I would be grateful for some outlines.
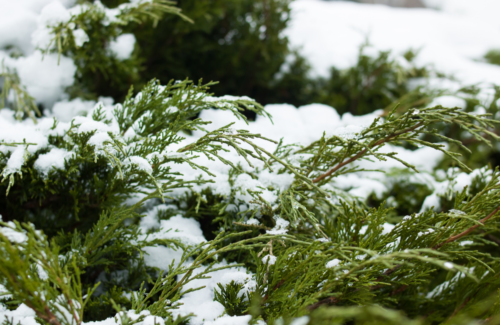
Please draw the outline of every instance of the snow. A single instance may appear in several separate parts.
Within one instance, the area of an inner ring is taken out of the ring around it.
[[[248,322],[248,317],[230,318],[226,316],[221,317],[224,312],[224,307],[218,302],[214,301],[214,289],[220,290],[216,284],[219,283],[225,285],[233,281],[247,284],[243,290],[246,291],[255,289],[254,281],[251,279],[252,275],[247,273],[243,268],[232,267],[227,269],[212,272],[209,279],[204,279],[194,280],[184,287],[184,290],[205,286],[200,290],[186,294],[178,301],[183,304],[176,310],[172,311],[174,316],[179,315],[187,315],[191,313],[196,315],[190,321],[190,325],[215,324],[230,324],[229,321],[235,321],[235,324],[245,324],[244,321]],[[198,274],[206,269],[203,267],[194,270],[194,274]],[[215,267],[220,267],[229,265],[224,261],[215,265]]]
[[[437,212],[440,208],[440,197],[452,192],[462,191],[465,187],[470,186],[475,178],[479,177],[488,182],[491,178],[492,171],[487,166],[477,169],[470,173],[460,172],[459,168],[451,168],[447,171],[446,180],[440,181],[433,179],[429,179],[428,186],[435,191],[425,199],[421,208],[421,212],[426,210],[433,209]],[[456,210],[450,210],[450,213],[461,215],[461,213]]]
[[[12,297],[11,293],[10,295],[4,285],[0,284],[0,300],[3,299],[9,299]],[[1,303],[0,304],[0,312],[2,311],[1,308],[3,307]]]
[[[187,245],[197,245],[205,241],[206,241],[204,237],[198,221],[192,218],[185,218],[180,215],[177,215],[172,217],[167,220],[161,220],[160,225],[161,231],[149,235],[149,239],[177,239]]]
[[[68,150],[57,148],[53,148],[47,153],[39,155],[38,159],[34,162],[34,168],[39,172],[45,176],[47,176],[49,172],[52,168],[59,169],[64,169],[65,165],[65,160],[66,160],[73,156],[73,153],[66,151]]]
[[[247,226],[248,225],[258,225],[261,223],[256,219],[253,218],[246,221]]]
[[[458,89],[461,83],[500,82],[500,67],[490,65],[478,60],[491,48],[500,48],[500,39],[491,36],[500,26],[497,16],[500,6],[499,1],[477,0],[472,7],[469,0],[426,0],[438,9],[401,9],[344,2],[329,2],[314,0],[298,0],[292,3],[293,20],[286,33],[292,42],[311,62],[315,75],[328,76],[330,67],[347,68],[355,63],[360,44],[368,37],[372,45],[366,52],[375,55],[380,50],[392,50],[396,58],[408,49],[420,49],[416,64],[433,66],[441,72],[456,75],[459,83],[436,78],[428,81],[430,86]],[[112,100],[104,98],[99,103],[77,99],[69,100],[63,90],[73,84],[76,66],[70,58],[53,54],[42,55],[35,47],[47,47],[51,39],[49,27],[66,21],[84,6],[73,7],[74,0],[26,0],[22,1],[0,0],[0,35],[0,49],[13,45],[24,54],[18,58],[11,57],[8,51],[0,50],[0,56],[8,67],[16,70],[27,91],[47,109],[36,125],[32,120],[16,121],[9,110],[0,110],[0,139],[5,142],[33,143],[29,145],[0,146],[0,151],[7,154],[3,176],[20,172],[27,158],[36,157],[34,168],[44,177],[49,177],[51,170],[64,169],[64,164],[75,156],[75,151],[49,146],[50,135],[65,135],[73,121],[76,134],[93,133],[88,142],[98,152],[109,147],[115,137],[119,142],[132,137],[133,130],[122,136],[112,115]],[[363,116],[341,115],[333,108],[323,104],[313,104],[297,107],[287,104],[275,104],[264,107],[274,117],[273,122],[261,116],[248,124],[235,118],[231,112],[211,109],[202,111],[199,118],[214,122],[205,128],[210,131],[235,122],[226,134],[234,134],[241,128],[275,140],[284,139],[284,144],[307,145],[324,135],[353,140],[381,114],[379,110]],[[280,193],[289,188],[295,179],[292,175],[264,168],[263,163],[250,159],[257,169],[251,168],[233,151],[220,153],[226,159],[240,164],[245,172],[235,176],[233,187],[229,180],[230,166],[201,156],[192,161],[205,166],[216,176],[210,177],[186,164],[168,163],[170,171],[180,173],[185,181],[192,181],[201,175],[215,182],[203,185],[192,185],[193,192],[208,188],[215,193],[236,199],[225,210],[231,213],[242,213],[258,206],[248,191],[255,191],[272,206],[278,202]],[[243,285],[240,295],[255,290],[257,284],[252,274],[238,266],[210,273],[210,278],[194,280],[182,290],[204,287],[200,290],[183,295],[178,309],[172,310],[175,315],[195,314],[189,324],[196,325],[248,324],[250,316],[224,316],[224,307],[213,299],[217,284],[227,285],[233,281]],[[442,178],[434,171],[444,154],[426,147],[411,151],[387,144],[380,152],[396,152],[400,158],[416,166],[423,174],[410,176],[412,182],[428,185],[434,192],[424,200],[422,211],[440,208],[440,197],[452,191],[459,191],[470,185],[475,177],[492,178],[486,168],[469,174],[455,169],[445,170]],[[206,241],[198,221],[192,218],[185,218],[175,205],[163,204],[149,207],[139,225],[144,240],[175,240],[190,248]],[[324,188],[363,200],[374,194],[380,197],[400,178],[390,175],[395,169],[406,169],[396,160],[375,161],[359,161],[351,165],[366,169],[380,169],[383,173],[368,171],[338,176]],[[154,156],[188,160],[191,154],[175,152],[180,148],[199,139],[205,132],[195,131],[180,143],[146,157],[134,155],[123,158],[122,164],[152,174],[151,160]],[[178,267],[184,251],[174,245],[145,247],[145,264],[167,271],[172,263]],[[132,54],[136,41],[132,33],[117,36],[108,49],[120,60],[127,60]],[[22,303],[15,311],[6,311],[0,304],[0,319],[6,316],[24,325],[35,325],[35,313]],[[428,106],[465,107],[465,100],[452,96],[440,96]],[[11,228],[11,224],[0,230],[11,242],[20,243],[27,241],[26,235]],[[274,227],[266,233],[273,235],[286,235],[290,222],[277,215]],[[121,10],[141,2],[137,1],[111,9],[103,8],[109,22],[116,21]],[[247,97],[224,96],[205,98],[205,102],[226,102],[229,108],[234,100],[252,100]],[[165,324],[163,319],[142,311],[144,319],[139,325]],[[77,47],[88,41],[88,35],[80,28],[73,31]],[[101,107],[111,123],[91,119],[93,112]],[[255,143],[272,153],[276,148],[276,144],[258,139]],[[191,189],[173,189],[169,195],[180,199]],[[385,222],[380,229],[382,235],[389,235],[395,226]],[[275,255],[262,256],[262,262],[273,266],[278,259]],[[253,219],[244,219],[248,225],[260,225],[258,213]],[[334,259],[326,263],[325,268],[335,268],[342,260]],[[308,317],[293,319],[293,325],[307,324]],[[297,165],[306,155],[295,155],[289,161]],[[97,323],[109,325],[118,323],[113,317]],[[168,210],[172,216],[166,220],[158,218]],[[128,316],[136,320],[140,315],[128,310]],[[460,216],[462,211],[450,209],[449,214]],[[447,261],[443,266],[451,270],[456,266]],[[213,267],[229,266],[224,260]],[[461,241],[460,246],[470,245],[473,241]],[[367,233],[368,227],[363,225],[360,234]],[[188,259],[183,266],[189,266],[193,261]],[[430,228],[419,235],[432,233]],[[205,266],[194,271],[198,275]],[[179,108],[170,106],[170,113]],[[54,119],[59,122],[53,130]],[[359,261],[367,256],[357,255]]]
[[[451,213],[455,215],[466,215],[466,213],[460,210],[452,209],[448,211],[450,212],[448,213]]]
[[[85,101],[79,98],[76,98],[70,101],[66,100],[57,102],[52,108],[51,112],[47,113],[48,116],[54,116],[57,120],[65,122],[70,122],[75,116],[79,115],[86,116],[94,107],[96,103],[93,101]]]
[[[70,20],[71,16],[70,12],[66,9],[60,1],[54,0],[43,7],[43,8],[40,14],[37,18],[37,29],[33,32],[32,37],[32,45],[39,48],[44,49],[48,48],[51,43],[53,48],[55,44],[52,41],[53,37],[51,33],[52,28],[64,23]]]
[[[472,267],[464,269],[465,273],[460,271],[456,272],[455,276],[451,279],[447,281],[445,281],[437,286],[431,291],[427,293],[426,298],[430,299],[431,298],[435,298],[439,296],[443,293],[444,290],[452,288],[457,284],[457,282],[465,278],[467,273],[472,275],[475,269],[476,268]],[[451,264],[451,267],[446,267],[450,269],[453,268],[453,264],[448,262],[446,263]]]
[[[385,223],[382,225],[383,229],[382,234],[385,235],[389,234],[395,227],[394,225],[387,223]]]
[[[339,265],[341,261],[338,259],[334,259],[330,261],[326,264],[326,268],[333,268]]]
[[[54,0],[43,7],[40,14],[37,19],[38,26],[57,26],[58,24],[66,22],[70,20],[71,16],[69,12],[61,2],[57,0]]]
[[[466,102],[464,99],[455,97],[456,96],[441,96],[436,98],[427,106],[430,107],[434,107],[440,105],[444,107],[457,107],[462,108],[462,109],[466,107]]]
[[[276,235],[282,235],[287,234],[288,230],[289,222],[280,217],[275,217],[275,228],[274,226],[271,230],[267,230],[266,232],[267,234]]]
[[[137,156],[130,156],[124,161],[124,165],[132,165],[137,167],[138,169],[143,171],[147,173],[147,174],[151,174],[153,170],[149,162],[144,158]]]
[[[234,316],[224,315],[224,316],[217,319],[213,321],[208,321],[203,324],[205,325],[247,325],[251,319],[251,315],[238,316]]]
[[[27,120],[22,122],[14,121],[11,116],[0,114],[0,139],[7,143],[21,143],[25,142],[34,144],[28,146],[20,145],[12,147],[13,146],[8,146],[0,145],[0,151],[5,153],[12,152],[7,162],[7,166],[3,172],[4,175],[19,172],[24,162],[27,155],[35,153],[39,149],[43,148],[47,145],[48,141],[47,137],[40,130],[42,123],[39,123],[39,128],[35,128],[31,120]],[[5,109],[4,112],[8,112]]]
[[[28,239],[28,237],[24,233],[17,230],[16,229],[15,225],[12,221],[8,221],[10,222],[7,222],[7,226],[0,227],[0,233],[6,237],[7,239],[13,243],[18,243],[16,244],[25,243]]]
[[[315,75],[328,76],[330,67],[347,68],[355,64],[360,46],[368,39],[374,50],[391,50],[396,55],[400,55],[409,49],[420,50],[416,60],[417,65],[427,65],[435,67],[441,72],[454,75],[461,81],[471,84],[481,82],[500,82],[500,67],[491,65],[478,61],[489,49],[500,48],[500,39],[494,36],[500,29],[500,24],[496,14],[500,9],[500,3],[495,0],[470,1],[466,0],[455,0],[439,1],[441,10],[392,8],[380,5],[370,5],[339,1],[299,0],[292,3],[292,18],[290,26],[285,32],[294,48],[299,48],[301,53],[308,59],[313,68]]]
[[[469,240],[464,240],[466,241],[461,241],[459,244],[462,246],[472,245],[474,242]]]
[[[32,33],[36,28],[36,21],[37,17],[36,13],[30,10],[23,10],[23,5],[20,1],[0,0],[0,6],[2,9],[0,12],[0,49],[10,45],[20,48],[24,53],[32,50],[30,39]],[[11,32],[15,29],[15,33]]]
[[[96,131],[99,132],[104,132],[113,131],[113,129],[107,124],[103,122],[94,120],[90,117],[76,116],[73,120],[74,125],[79,125],[78,129],[78,133],[84,133]]]
[[[114,53],[119,60],[125,60],[131,57],[136,41],[134,34],[122,34],[110,43],[109,48],[112,53]]]
[[[184,244],[190,246],[197,245],[206,241],[200,226],[199,222],[192,218],[183,218],[180,214],[172,217],[167,220],[159,220],[158,215],[164,211],[175,209],[175,207],[162,204],[154,207],[146,213],[145,217],[141,219],[140,228],[143,234],[142,239],[147,239],[150,241],[157,239],[173,239],[178,240]],[[157,245],[150,247],[145,247],[143,250],[148,254],[144,256],[146,265],[157,267],[163,270],[168,271],[170,265],[173,261],[175,266],[178,266],[183,254],[182,249],[175,249],[171,247]],[[155,231],[147,235],[149,231]]]
[[[46,107],[50,107],[61,98],[65,88],[73,84],[76,69],[72,60],[64,56],[58,58],[57,54],[46,54],[43,58],[40,52],[35,50],[37,46],[45,48],[53,37],[49,35],[48,25],[53,26],[70,18],[69,13],[66,8],[74,4],[74,0],[28,0],[20,1],[0,0],[0,50],[0,61],[4,61],[5,66],[17,72],[22,84],[35,99]],[[8,46],[13,46],[15,50],[24,55],[17,58],[10,57],[8,50],[3,50]],[[58,66],[58,59],[61,59]]]
[[[7,66],[11,66],[15,68],[22,83],[30,95],[37,99],[38,102],[42,103],[47,107],[52,107],[55,102],[61,98],[65,89],[73,84],[76,67],[72,60],[64,56],[59,58],[57,54],[47,54],[43,55],[37,51],[31,55],[26,57],[21,57],[9,64],[9,61],[5,61]],[[0,59],[3,53],[0,50]]]
[[[35,321],[36,313],[30,308],[24,304],[22,304],[15,310],[11,311],[7,310],[3,311],[0,310],[0,318],[4,319],[6,318],[10,320],[15,324],[20,323],[24,325],[35,325],[39,324]]]
[[[4,0],[0,0],[0,24],[0,49],[10,45],[20,49],[23,53],[28,54],[35,50],[31,42],[31,35],[37,28],[37,24],[43,8],[48,5],[54,6],[54,0],[24,0],[20,1]],[[75,0],[59,0],[59,3],[66,7],[68,7],[74,4]]]
[[[265,255],[262,259],[262,261],[264,264],[273,265],[276,263],[277,259],[277,257],[272,255]]]
[[[164,325],[165,323],[164,319],[160,317],[156,316],[146,316],[143,321],[143,325]]]
[[[304,316],[297,318],[293,320],[290,324],[291,325],[307,325],[309,322],[309,316]]]
[[[85,31],[82,29],[78,28],[72,32],[75,40],[75,44],[78,48],[79,47],[83,46],[83,44],[89,41],[89,38]]]

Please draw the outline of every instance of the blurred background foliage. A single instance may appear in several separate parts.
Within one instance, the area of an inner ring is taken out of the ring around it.
[[[409,82],[412,78],[427,77],[427,69],[413,65],[414,52],[409,51],[403,56],[407,61],[403,66],[388,52],[381,52],[377,55],[367,55],[364,51],[365,45],[360,50],[357,65],[343,71],[332,66],[329,78],[315,77],[306,59],[291,47],[284,31],[290,21],[290,0],[178,0],[177,5],[192,22],[175,15],[165,15],[156,25],[148,22],[130,24],[123,27],[124,31],[134,33],[137,41],[133,56],[125,62],[105,62],[108,71],[107,75],[94,66],[81,72],[77,89],[83,88],[91,97],[99,94],[113,97],[117,101],[122,100],[131,84],[137,89],[154,77],[165,83],[170,80],[189,79],[221,82],[211,90],[217,95],[227,94],[252,97],[262,104],[279,103],[288,103],[298,106],[315,102],[334,106],[340,113],[365,114],[377,109],[387,107],[406,95],[405,101],[423,105],[425,95],[410,89]],[[90,53],[98,53],[107,46],[100,40],[94,40],[100,44],[87,44]],[[128,1],[124,0],[102,0],[104,5],[113,8]],[[112,68],[113,64],[125,64],[128,69]],[[97,30],[105,26],[87,26],[87,30]],[[120,71],[119,75],[111,72]]]
[[[177,16],[167,15],[155,26],[147,23],[133,24],[124,27],[127,31],[134,32],[137,41],[135,55],[139,78],[132,77],[127,80],[130,85],[140,86],[153,78],[157,78],[164,83],[172,79],[179,80],[189,78],[194,80],[219,81],[219,85],[212,89],[217,95],[229,94],[249,96],[264,104],[277,102],[304,103],[309,99],[302,89],[307,88],[307,73],[309,69],[305,60],[289,48],[289,43],[283,32],[290,19],[290,0],[209,0],[205,1],[187,0],[179,0],[177,5],[185,15],[195,22],[191,23]],[[121,0],[104,0],[103,4],[112,8],[127,1]],[[110,93],[117,101],[124,97],[127,92],[110,90],[106,93]]]
[[[488,52],[485,56],[486,61],[491,64],[493,64],[500,65],[500,50],[496,49],[488,51]]]
[[[339,113],[365,114],[395,103],[402,97],[407,105],[424,105],[428,103],[420,90],[410,90],[409,83],[410,79],[427,76],[427,70],[413,65],[415,53],[409,50],[403,57],[408,61],[403,65],[396,61],[389,52],[381,52],[377,55],[369,55],[364,52],[366,45],[360,48],[357,65],[344,71],[333,67],[328,78],[314,76],[306,59],[291,47],[283,32],[290,21],[290,0],[209,0],[205,1],[181,0],[176,4],[194,23],[173,15],[166,15],[156,26],[150,23],[132,24],[123,28],[134,33],[137,40],[135,53],[128,63],[129,78],[119,77],[123,84],[110,83],[95,93],[106,94],[120,101],[125,95],[129,85],[134,85],[137,89],[152,78],[156,78],[163,82],[173,79],[180,80],[187,78],[221,82],[211,90],[217,95],[227,94],[252,97],[262,104],[279,103],[288,103],[298,106],[315,102],[322,103],[335,107]],[[114,7],[127,1],[123,0],[103,0],[105,6]]]

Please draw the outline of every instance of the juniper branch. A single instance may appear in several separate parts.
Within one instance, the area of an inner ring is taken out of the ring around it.
[[[476,229],[480,226],[485,224],[486,220],[487,221],[494,216],[495,216],[496,213],[500,211],[500,206],[499,206],[486,217],[480,220],[479,221],[480,224],[476,224],[470,227],[464,231],[458,234],[451,237],[437,245],[431,248],[436,250],[440,248],[444,245],[457,240],[467,235]]]
[[[421,122],[404,130],[396,132],[383,139],[381,139],[372,144],[369,145],[364,149],[354,156],[340,163],[331,169],[327,172],[315,178],[312,182],[317,183],[330,176],[338,170],[346,165],[359,159],[365,155],[368,151],[390,141],[400,135],[411,132],[424,125],[425,123]]]
[[[480,226],[477,224],[470,227],[464,231],[456,235],[450,237],[446,240],[430,249],[437,250],[447,243],[453,242],[467,235]],[[333,305],[339,302],[343,298],[339,297],[329,297],[325,299],[319,301],[307,307],[310,310],[314,310],[323,305]],[[388,276],[389,276],[401,268],[404,264],[399,264],[385,271],[383,274],[376,278],[375,282],[379,282]],[[480,223],[484,225],[486,221],[490,219],[497,213],[500,211],[500,205],[486,217],[480,220]],[[409,287],[405,285],[401,287],[392,291],[391,294],[392,295],[400,293],[406,290]],[[379,289],[385,286],[384,284],[378,284],[373,286],[369,287],[369,290],[372,291]],[[357,289],[353,291],[356,292],[362,289]]]

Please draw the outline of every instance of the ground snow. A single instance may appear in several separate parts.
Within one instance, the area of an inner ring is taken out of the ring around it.
[[[290,27],[285,31],[293,47],[299,48],[301,53],[309,60],[316,75],[328,76],[330,67],[347,68],[355,64],[360,45],[368,39],[375,49],[392,51],[398,56],[409,49],[420,50],[415,62],[419,65],[430,65],[447,74],[453,74],[465,83],[490,82],[500,83],[500,67],[477,61],[490,49],[500,48],[500,38],[494,36],[500,32],[500,24],[497,15],[500,9],[500,3],[495,0],[472,1],[468,0],[444,0],[437,4],[442,10],[426,9],[413,9],[393,8],[381,5],[370,5],[339,1],[299,0],[292,3],[292,18]]]

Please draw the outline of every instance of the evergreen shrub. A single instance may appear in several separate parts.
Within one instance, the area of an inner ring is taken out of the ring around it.
[[[129,88],[125,98],[114,105],[105,84],[116,78],[118,94],[139,75],[141,42],[154,41],[145,22],[161,25],[165,19],[197,20],[165,0],[124,3],[84,3],[71,8],[47,7],[60,13],[37,28],[46,60],[55,58],[75,73],[74,83],[50,105],[31,94],[21,66],[35,54],[0,51],[6,62],[1,76],[3,107],[0,113],[0,167],[2,171],[0,215],[0,316],[5,324],[205,324],[500,324],[499,254],[500,170],[486,166],[482,147],[496,146],[498,88],[467,88],[456,91],[425,92],[423,88],[409,89],[408,79],[427,76],[423,69],[404,69],[385,52],[373,58],[360,52],[359,65],[344,72],[333,70],[332,74],[347,84],[327,83],[324,101],[338,106],[343,115],[325,104],[263,106],[250,97],[210,94],[213,82],[151,80],[141,88]],[[381,91],[365,91],[365,81],[373,82]],[[138,46],[131,48],[131,32],[137,33]],[[248,121],[244,113],[252,111],[256,121]],[[109,81],[100,84],[96,79],[108,74]],[[291,78],[287,81],[298,86],[301,81]],[[485,100],[484,91],[494,95]],[[343,95],[333,96],[338,87]],[[360,76],[380,76],[372,80]]]
[[[216,95],[224,95],[249,96],[262,103],[290,102],[298,105],[302,85],[310,82],[306,74],[308,67],[303,58],[290,48],[288,40],[283,33],[290,19],[290,0],[211,0],[207,1],[181,0],[176,3],[184,15],[166,15],[156,25],[141,23],[130,24],[124,29],[134,33],[138,42],[135,58],[140,62],[139,77],[135,85],[143,85],[154,78],[164,82],[189,78],[196,80],[218,81],[221,83],[214,90]],[[122,100],[126,93],[113,85],[108,85],[115,99]],[[104,0],[104,4],[113,7],[123,4],[127,0]],[[293,67],[283,73],[284,68],[289,66]]]

